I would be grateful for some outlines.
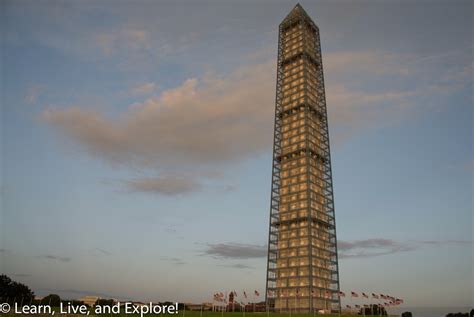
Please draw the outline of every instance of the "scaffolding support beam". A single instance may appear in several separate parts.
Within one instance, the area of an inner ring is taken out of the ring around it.
[[[281,23],[279,29],[273,153],[266,287],[266,302],[270,311],[281,312],[316,312],[322,310],[326,312],[341,312],[340,293],[335,216],[329,134],[319,29],[298,3]]]

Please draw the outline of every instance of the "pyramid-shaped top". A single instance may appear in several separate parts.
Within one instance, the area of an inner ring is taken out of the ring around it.
[[[289,13],[284,19],[281,23],[283,25],[289,22],[291,23],[293,21],[302,19],[306,20],[312,25],[316,27],[316,26],[310,17],[300,4],[298,3]]]
[[[306,12],[300,4],[298,3],[290,12],[285,18],[282,23],[284,23],[291,20],[297,19],[302,17],[309,18],[308,14]]]

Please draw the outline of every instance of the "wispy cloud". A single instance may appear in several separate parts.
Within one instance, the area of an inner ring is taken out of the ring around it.
[[[69,257],[55,256],[55,255],[46,254],[44,255],[40,255],[36,256],[37,258],[51,260],[62,262],[70,262],[71,260],[71,258]]]
[[[231,259],[246,259],[266,257],[267,253],[267,246],[263,245],[244,244],[234,243],[221,243],[219,244],[208,244],[207,248],[204,252],[204,255],[208,255],[216,258]]]
[[[128,167],[137,167],[159,171],[159,176],[155,179],[134,179],[127,182],[127,186],[132,190],[168,194],[191,192],[200,189],[199,181],[190,179],[190,175],[200,174],[200,178],[211,179],[210,175],[218,166],[241,160],[269,149],[271,144],[271,130],[273,111],[273,85],[269,79],[269,74],[273,73],[273,61],[269,63],[240,68],[227,77],[209,76],[200,80],[193,78],[186,80],[181,86],[164,91],[161,95],[131,106],[128,112],[118,122],[110,119],[95,111],[74,106],[64,109],[48,109],[42,113],[42,118],[81,146],[91,155],[116,165]]]
[[[104,249],[100,248],[95,248],[90,250],[89,249],[89,253],[94,256],[110,256],[111,254],[112,253]]]
[[[338,241],[338,245],[339,255],[340,258],[364,258],[385,255],[402,252],[411,251],[416,249],[414,246],[404,243],[393,241],[395,240],[385,239],[376,238],[374,239],[358,240],[350,242],[346,241]]]
[[[217,266],[223,267],[235,269],[253,269],[254,267],[244,264],[240,263],[237,263],[233,264],[227,264],[219,265]]]
[[[339,258],[367,258],[386,255],[403,252],[413,251],[424,247],[433,245],[438,246],[459,246],[470,245],[474,242],[465,240],[445,240],[417,241],[415,240],[404,242],[397,241],[389,239],[377,238],[370,239],[349,241],[338,241]]]
[[[183,265],[188,263],[179,258],[173,257],[168,257],[162,256],[164,257],[159,258],[163,261],[171,262],[174,265]]]
[[[92,156],[118,166],[143,169],[153,172],[157,177],[133,179],[126,182],[130,190],[171,195],[178,193],[189,193],[201,189],[202,181],[211,178],[206,174],[219,166],[228,165],[270,150],[274,109],[275,62],[272,57],[266,61],[242,66],[225,76],[211,75],[187,79],[181,85],[164,91],[160,94],[133,104],[115,120],[95,110],[93,105],[86,107],[49,108],[42,113],[43,120],[53,126],[64,136],[72,140]],[[466,74],[472,73],[472,64],[465,62],[465,51],[459,50],[458,63],[453,66],[441,60],[444,56],[434,58],[440,66],[427,74],[422,63],[432,62],[418,59],[414,56],[384,52],[328,52],[325,56],[328,108],[333,142],[340,143],[361,131],[375,126],[396,124],[400,120],[412,117],[423,108],[436,103],[441,99],[472,82]],[[152,84],[148,83],[135,89],[145,92],[152,89]],[[146,38],[137,32],[136,37],[141,41]],[[354,76],[361,80],[354,81]]]
[[[390,239],[380,238],[371,238],[369,239],[348,241],[342,240],[338,240],[338,250],[340,259],[351,258],[368,258],[387,255],[404,252],[414,251],[424,247],[434,246],[461,246],[472,245],[473,241],[463,240],[424,240],[398,241]],[[202,254],[221,259],[240,259],[263,258],[267,256],[267,246],[252,244],[224,243],[219,244],[208,244]],[[225,264],[224,266],[234,267],[239,268],[240,264]]]
[[[461,246],[472,245],[474,241],[464,240],[426,240],[424,241],[414,241],[414,243],[422,244],[426,245],[443,246]]]
[[[43,119],[57,128],[84,147],[90,154],[115,164],[137,164],[141,166],[178,167],[188,166],[192,163],[209,165],[222,163],[243,158],[260,151],[271,143],[271,118],[273,114],[273,97],[271,93],[273,85],[267,81],[268,73],[272,73],[273,63],[240,68],[226,78],[207,77],[200,80],[193,78],[186,80],[181,86],[164,91],[161,95],[133,105],[120,121],[114,121],[93,110],[88,110],[78,107],[70,107],[66,109],[48,109],[42,114]]]
[[[392,53],[385,51],[357,51],[329,52],[324,57],[328,110],[333,140],[336,144],[344,143],[353,136],[367,129],[394,125],[404,120],[410,120],[424,111],[430,111],[437,110],[444,105],[445,99],[460,90],[472,85],[472,63],[470,57],[470,48],[460,48],[448,54],[439,54],[427,59],[414,54]]]

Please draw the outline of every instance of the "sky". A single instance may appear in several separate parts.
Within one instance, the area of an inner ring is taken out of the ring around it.
[[[1,152],[0,271],[31,287],[39,295],[54,293],[70,298],[94,295],[123,299],[197,301],[210,300],[215,291],[258,289],[264,294],[268,230],[278,25],[296,3],[289,1],[38,1],[0,1],[2,38],[1,61]],[[403,298],[407,307],[461,307],[474,305],[473,238],[473,3],[469,1],[302,1],[302,5],[320,28],[331,144],[341,290],[382,293]]]

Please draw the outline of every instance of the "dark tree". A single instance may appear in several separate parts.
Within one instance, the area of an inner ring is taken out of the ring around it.
[[[34,299],[34,294],[29,287],[21,283],[16,282],[12,280],[6,275],[0,275],[0,302],[8,302],[12,303],[15,302],[19,304],[28,304]]]
[[[50,294],[42,299],[41,302],[42,305],[49,305],[53,307],[59,307],[61,302],[60,296],[56,294]]]
[[[95,305],[100,306],[113,306],[114,304],[114,300],[112,299],[102,299],[98,298],[95,304]]]
[[[412,317],[412,313],[410,312],[406,312],[402,313],[401,317]]]
[[[474,310],[473,308],[470,312],[470,316],[469,314],[470,317],[474,317]]]

